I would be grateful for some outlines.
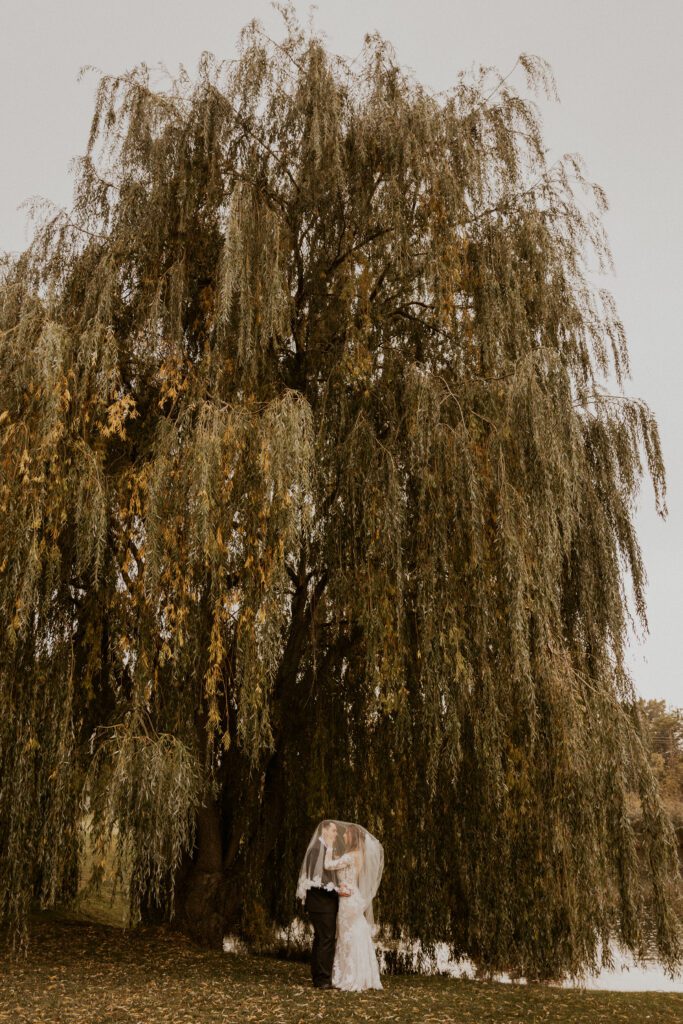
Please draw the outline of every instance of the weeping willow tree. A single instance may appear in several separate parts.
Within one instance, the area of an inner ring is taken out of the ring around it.
[[[651,768],[623,651],[631,628],[646,628],[645,572],[633,523],[634,503],[645,474],[665,515],[665,479],[656,423],[647,405],[623,392],[629,370],[625,334],[609,292],[590,285],[589,260],[608,270],[613,263],[601,219],[607,200],[574,153],[548,164],[537,104],[488,67],[436,95],[398,65],[389,43],[372,34],[353,63],[335,56],[285,8],[283,38],[274,42],[255,21],[242,32],[236,61],[202,55],[195,81],[183,70],[162,89],[144,64],[121,76],[101,75],[86,153],[75,162],[74,202],[69,212],[43,204],[30,246],[5,264],[0,299],[0,611],[0,913],[11,934],[26,939],[29,908],[71,898],[76,888],[84,820],[96,845],[112,837],[129,873],[133,921],[161,912],[206,944],[260,916],[284,925],[293,919],[296,871],[313,824],[326,814],[362,822],[383,840],[387,860],[380,917],[389,932],[470,955],[480,966],[548,978],[597,966],[612,939],[640,955],[649,942],[668,966],[680,957],[675,846]],[[556,95],[552,72],[542,58],[520,55],[527,90]],[[643,834],[636,836],[626,807],[632,791],[642,803]]]

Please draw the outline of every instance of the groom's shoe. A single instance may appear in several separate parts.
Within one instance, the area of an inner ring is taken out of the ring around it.
[[[315,986],[316,988],[323,989],[332,989],[333,987],[331,983],[329,982],[325,982]]]

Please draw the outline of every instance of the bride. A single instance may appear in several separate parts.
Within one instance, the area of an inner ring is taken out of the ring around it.
[[[374,923],[372,904],[382,874],[384,858],[383,848],[377,839],[360,825],[326,820],[318,826],[309,845],[299,879],[298,894],[306,903],[315,933],[312,965],[315,985],[321,964],[325,974],[325,953],[333,944],[334,952],[330,982],[319,985],[350,991],[382,988],[371,928]],[[322,920],[319,906],[321,895],[335,897],[325,903],[330,916],[336,909],[336,928],[333,916]],[[326,947],[325,924],[329,928],[331,941]],[[335,851],[335,845],[343,836],[343,848]],[[313,904],[313,895],[318,902]]]

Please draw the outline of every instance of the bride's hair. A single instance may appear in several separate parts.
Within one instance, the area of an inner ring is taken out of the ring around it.
[[[344,837],[346,845],[346,851],[349,852],[357,850],[362,854],[363,853],[364,843],[363,837],[358,827],[352,824],[347,826]],[[348,843],[346,839],[347,835],[349,838]]]

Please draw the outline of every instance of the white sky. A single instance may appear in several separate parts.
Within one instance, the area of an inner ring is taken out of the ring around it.
[[[440,90],[456,82],[458,70],[491,64],[507,75],[521,52],[536,54],[550,61],[561,103],[547,103],[538,95],[551,162],[565,152],[580,152],[586,163],[586,176],[604,186],[611,206],[604,220],[614,257],[617,274],[596,281],[612,291],[629,340],[632,374],[626,391],[646,400],[656,414],[661,430],[668,475],[669,518],[663,523],[655,514],[651,489],[644,488],[637,520],[648,576],[649,637],[631,645],[631,665],[640,694],[683,706],[679,643],[683,629],[683,469],[676,442],[683,434],[683,406],[679,396],[683,367],[679,330],[682,308],[683,205],[680,196],[683,133],[680,108],[683,97],[683,3],[679,0],[427,0],[416,3],[382,0],[319,0],[312,17],[332,50],[352,57],[359,52],[365,31],[376,29],[393,43],[400,63],[411,67],[423,82]],[[16,207],[29,196],[40,195],[67,206],[71,199],[70,158],[84,152],[97,82],[95,72],[76,82],[80,66],[91,63],[106,73],[118,73],[144,61],[151,67],[162,61],[173,75],[181,61],[192,75],[203,49],[223,58],[234,56],[239,29],[255,16],[277,37],[281,19],[266,0],[65,0],[0,0],[0,142],[3,156],[0,183],[0,249],[21,250],[30,238],[26,212]],[[510,80],[524,93],[524,74],[519,67]],[[308,20],[309,5],[297,3],[303,22]]]

